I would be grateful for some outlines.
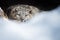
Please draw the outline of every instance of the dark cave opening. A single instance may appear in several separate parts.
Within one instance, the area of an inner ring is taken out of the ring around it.
[[[55,8],[59,5],[60,5],[60,1],[54,0],[48,1],[50,0],[29,0],[31,1],[27,0],[0,0],[0,7],[2,7],[2,9],[6,12],[8,11],[6,11],[8,7],[12,5],[23,4],[35,6],[42,10],[46,10],[44,11],[48,10],[47,11],[50,10],[51,10]]]

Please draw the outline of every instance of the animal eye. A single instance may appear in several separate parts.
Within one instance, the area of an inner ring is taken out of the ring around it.
[[[15,9],[15,12],[17,12],[17,9]]]
[[[31,11],[28,12],[31,13]]]
[[[30,14],[32,14],[32,11],[29,11]]]
[[[27,16],[26,14],[25,16]]]

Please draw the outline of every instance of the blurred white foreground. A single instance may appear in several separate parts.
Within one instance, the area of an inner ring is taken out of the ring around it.
[[[29,21],[30,22],[24,23],[18,23],[6,20],[2,18],[0,18],[0,40],[60,40],[60,7],[57,7],[56,9],[49,11],[42,12],[39,14],[38,14]]]

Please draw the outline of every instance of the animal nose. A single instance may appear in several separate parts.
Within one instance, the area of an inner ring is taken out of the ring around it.
[[[21,23],[22,22],[25,20],[23,18],[19,18],[21,19]]]

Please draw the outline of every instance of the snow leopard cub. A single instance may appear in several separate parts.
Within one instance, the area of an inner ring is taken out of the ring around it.
[[[16,20],[16,21],[25,22],[32,18],[35,14],[39,12],[39,9],[33,6],[25,5],[12,5],[14,6],[10,6],[7,11],[9,12],[7,14],[9,15],[7,15],[9,19]]]

